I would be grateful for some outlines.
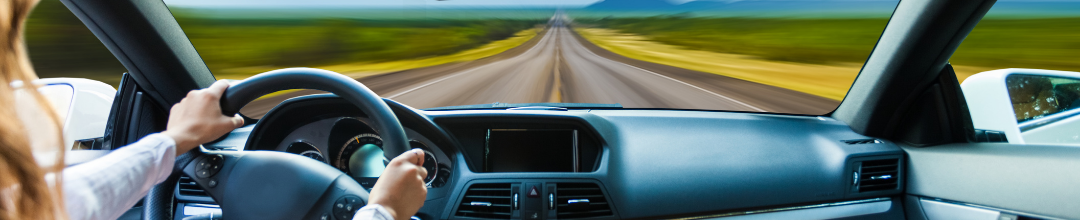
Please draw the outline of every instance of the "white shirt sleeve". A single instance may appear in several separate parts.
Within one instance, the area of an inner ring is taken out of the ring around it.
[[[151,188],[168,178],[173,168],[176,154],[176,144],[172,138],[162,134],[151,134],[132,144],[120,148],[100,158],[81,164],[65,168],[62,173],[62,184],[64,200],[68,214],[72,220],[111,220],[116,219],[143,198]]]
[[[373,204],[365,206],[358,210],[356,214],[354,215],[353,220],[394,220],[393,216],[382,206],[377,204]]]

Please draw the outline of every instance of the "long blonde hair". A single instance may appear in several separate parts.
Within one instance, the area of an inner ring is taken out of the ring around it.
[[[17,81],[25,82],[20,89],[32,96],[41,110],[45,111],[57,130],[55,134],[60,135],[60,119],[44,96],[37,91],[38,87],[31,82],[37,78],[30,63],[23,39],[25,21],[38,0],[0,0],[0,219],[66,219],[60,187],[60,172],[63,167],[63,149],[59,150],[59,157],[51,168],[43,168],[35,161],[27,129],[22,123],[17,113],[15,100],[16,92],[11,83]],[[50,185],[46,178],[50,172],[55,184]]]

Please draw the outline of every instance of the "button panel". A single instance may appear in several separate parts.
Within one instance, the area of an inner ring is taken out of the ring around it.
[[[213,176],[217,174],[222,168],[224,164],[224,157],[221,155],[208,155],[202,157],[199,161],[195,169],[196,176],[200,178],[208,178]]]
[[[359,197],[350,195],[346,195],[339,198],[333,205],[332,210],[333,214],[337,219],[341,220],[352,219],[358,209],[360,209],[364,204]]]

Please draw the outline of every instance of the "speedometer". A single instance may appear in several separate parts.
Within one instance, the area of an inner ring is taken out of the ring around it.
[[[337,155],[335,166],[352,177],[364,187],[371,188],[384,169],[386,164],[382,147],[382,139],[378,135],[370,133],[365,133],[356,136],[348,140]]]

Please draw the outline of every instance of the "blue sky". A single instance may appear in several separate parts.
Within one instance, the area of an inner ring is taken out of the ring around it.
[[[444,1],[432,0],[306,0],[302,1],[294,0],[163,0],[167,5],[174,6],[199,7],[311,7],[346,7],[350,6],[365,7],[438,7],[469,6],[505,7],[524,6],[585,6],[596,2],[600,0],[448,0]]]
[[[307,7],[321,8],[330,7],[455,7],[526,7],[547,6],[582,7],[601,0],[447,0],[443,1],[435,0],[164,0],[165,3],[171,6],[191,7],[232,8],[256,8]],[[1080,0],[999,0],[999,2],[1033,2],[1037,1],[1048,2],[1059,1],[1080,2]],[[883,1],[881,0],[802,0],[806,1]],[[693,0],[668,0],[677,4]],[[718,0],[722,1],[744,1],[742,0]]]

